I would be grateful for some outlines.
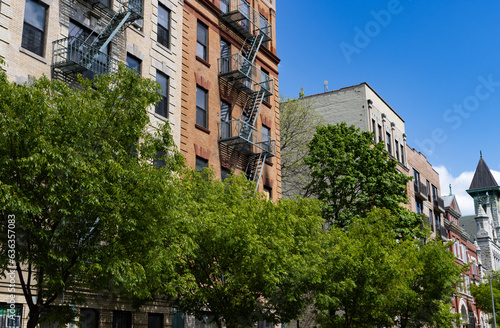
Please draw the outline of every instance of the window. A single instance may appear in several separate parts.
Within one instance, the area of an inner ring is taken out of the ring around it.
[[[414,169],[413,171],[414,175],[414,181],[416,185],[419,185],[420,181],[420,176],[419,172]]]
[[[379,142],[382,142],[383,141],[382,126],[380,125],[378,125],[378,138]]]
[[[230,114],[230,104],[222,100],[221,101],[221,128],[220,130],[221,134],[221,138],[227,138],[231,137],[231,131]]]
[[[13,309],[11,308],[11,304],[5,303],[0,303],[0,328],[22,328],[22,313],[23,307],[19,304],[15,304]]]
[[[404,150],[404,146],[402,145],[400,145],[401,151],[401,163],[405,164],[403,163],[405,163]]]
[[[184,313],[180,311],[177,310],[179,309],[173,309],[175,310],[173,315],[172,318],[172,328],[184,328]]]
[[[207,55],[208,33],[208,27],[204,24],[199,21],[198,20],[197,29],[197,44],[196,55],[202,59],[206,61],[207,61]]]
[[[170,49],[170,32],[169,34],[170,26],[170,10],[160,3],[158,5],[158,14],[157,37],[157,42],[166,47]]]
[[[241,5],[240,10],[244,17],[246,17],[246,18],[241,20],[241,25],[245,30],[250,31],[250,19],[249,21],[250,15],[250,4],[245,0],[241,0]]]
[[[270,151],[271,146],[270,143],[270,136],[271,132],[270,128],[264,125],[262,125],[262,148],[267,151]]]
[[[22,47],[40,56],[44,56],[46,12],[47,7],[34,0],[26,0],[22,39]]]
[[[128,66],[132,69],[136,71],[140,74],[141,72],[141,60],[132,55],[128,54],[127,55],[126,62]]]
[[[221,167],[221,181],[223,181],[231,175],[231,170],[227,168],[223,167]]]
[[[97,39],[97,34],[92,32],[90,29],[74,21],[70,20],[69,25],[69,37],[75,37],[69,40],[69,45],[73,47],[81,47],[81,40],[91,44]],[[107,73],[108,67],[107,63],[108,59],[106,55],[109,53],[109,43],[103,51],[104,52],[99,54],[96,61],[91,65],[89,69],[82,72],[82,76],[90,80],[92,80],[96,74],[102,74]],[[84,63],[87,59],[84,56],[83,49],[77,49],[80,51],[72,51],[70,54],[70,60],[79,63],[83,61]]]
[[[426,193],[427,191],[427,197],[428,201],[431,201],[431,191],[430,184],[429,180],[426,180],[426,184],[427,188]]]
[[[389,132],[386,132],[386,149],[390,155],[392,155],[391,142],[391,136]]]
[[[195,166],[196,164],[196,169],[200,172],[201,172],[206,168],[208,167],[208,160],[198,156],[196,156],[196,161]]]
[[[168,118],[168,104],[169,98],[168,100],[169,82],[169,77],[159,71],[157,71],[156,77],[156,81],[159,84],[160,88],[159,92],[162,96],[162,98],[155,108],[155,113],[156,113],[164,117]]]
[[[260,15],[259,23],[260,27],[264,34],[269,35],[270,33],[269,24],[266,18],[262,15]],[[269,46],[269,41],[264,41],[266,42],[262,42],[262,46],[266,48],[270,47]]]
[[[221,73],[226,73],[230,71],[231,52],[230,45],[226,40],[221,39],[221,45],[220,54],[221,60],[221,68],[220,66]]]
[[[119,311],[115,310],[114,312],[113,310],[113,328],[131,328],[132,318],[132,313],[129,311]]]
[[[415,199],[416,209],[416,213],[418,214],[422,214],[423,212],[423,202],[421,200],[417,199]]]
[[[436,231],[435,230],[433,223],[433,212],[430,208],[429,213],[429,222],[428,222],[430,226],[432,231]]]
[[[434,214],[434,218],[436,229],[436,230],[440,229],[441,225],[441,218],[439,212],[435,212]]]
[[[437,203],[438,197],[438,193],[437,189],[433,184],[432,186],[432,194],[433,194],[432,196],[435,203]]]
[[[155,153],[155,157],[153,161],[153,166],[157,169],[159,169],[161,167],[162,167],[166,166],[166,162],[165,159],[166,153],[163,151],[161,151],[156,154]]]
[[[399,151],[399,144],[397,140],[395,140],[395,156],[398,161],[400,160]]]
[[[196,124],[204,128],[207,128],[207,105],[208,91],[198,86],[197,85],[196,96]]]
[[[164,318],[163,314],[159,313],[148,313],[148,328],[162,328],[163,326],[163,318]]]
[[[373,141],[376,142],[376,124],[375,119],[372,119],[372,131],[374,136]]]
[[[270,84],[269,79],[270,81],[269,72],[264,69],[261,69],[261,87],[262,87],[267,90],[270,90]],[[264,97],[263,100],[269,103],[270,101],[270,99],[268,95]]]
[[[80,311],[80,318],[79,322],[81,326],[81,328],[97,328],[98,326],[99,318],[99,314],[98,310],[87,308],[82,308]]]
[[[269,185],[265,185],[263,186],[264,194],[265,194],[267,199],[272,199],[272,187],[268,186]]]
[[[223,13],[228,13],[230,9],[229,7],[230,1],[231,0],[221,0],[220,3],[220,8]]]

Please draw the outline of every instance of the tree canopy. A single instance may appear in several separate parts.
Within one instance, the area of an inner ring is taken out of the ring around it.
[[[374,209],[364,217],[357,217],[353,219],[347,231],[337,228],[331,229],[327,256],[315,306],[321,312],[317,321],[325,327],[378,327],[382,326],[419,327],[426,325],[444,327],[453,327],[453,317],[450,313],[450,296],[454,290],[454,286],[460,279],[461,268],[456,266],[453,255],[441,241],[431,240],[425,244],[415,238],[395,239],[395,230],[398,225],[399,217],[391,214],[388,210]]]
[[[6,243],[2,242],[0,261],[2,273],[14,269],[21,280],[21,287],[30,311],[28,328],[35,327],[42,313],[64,294],[67,304],[57,308],[61,311],[71,312],[70,303],[83,301],[75,289],[83,287],[99,292],[115,293],[139,300],[151,299],[158,291],[176,293],[174,286],[182,284],[178,275],[165,264],[181,257],[183,242],[180,238],[178,217],[170,210],[175,207],[175,195],[171,181],[183,166],[182,156],[177,152],[167,125],[153,126],[149,123],[148,108],[159,100],[156,83],[148,79],[137,78],[137,74],[122,67],[116,75],[103,75],[91,81],[80,79],[80,89],[71,89],[64,83],[45,78],[35,79],[26,84],[10,83],[4,73],[0,73],[0,124],[2,128],[0,142],[0,216],[5,224],[8,218],[15,218],[15,256],[9,255]],[[163,262],[154,261],[159,256]]]
[[[223,182],[213,179],[212,172],[206,171],[202,174],[193,172],[184,177],[182,182],[185,198],[182,211],[196,223],[191,236],[194,242],[193,252],[185,258],[185,263],[178,267],[180,274],[192,277],[194,283],[188,288],[183,289],[179,295],[179,308],[200,318],[206,315],[221,327],[223,322],[230,328],[251,326],[256,322],[278,323],[297,318],[307,303],[307,295],[313,282],[318,278],[318,265],[321,261],[319,242],[324,234],[318,203],[314,200],[281,200],[276,204],[265,199],[263,195],[256,192],[253,183],[240,176],[233,176]]]
[[[373,207],[386,208],[395,214],[404,210],[399,205],[408,202],[406,191],[406,184],[411,178],[398,171],[396,167],[397,161],[389,157],[384,150],[384,143],[373,143],[373,134],[369,132],[361,132],[353,126],[349,126],[345,123],[318,127],[312,140],[309,144],[309,154],[304,160],[311,172],[311,180],[307,187],[308,193],[324,202],[323,217],[327,224],[342,228],[347,227],[354,216],[365,216]],[[407,222],[402,222],[402,229],[411,230],[420,224],[420,219],[416,216],[404,214],[401,218],[406,218]]]

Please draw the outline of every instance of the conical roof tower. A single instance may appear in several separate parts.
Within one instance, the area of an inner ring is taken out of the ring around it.
[[[483,158],[482,153],[470,186],[467,192],[474,200],[475,210],[476,215],[484,213],[488,213],[488,215],[493,221],[496,232],[496,236],[499,236],[500,232],[500,223],[499,219],[500,215],[499,208],[500,188]]]

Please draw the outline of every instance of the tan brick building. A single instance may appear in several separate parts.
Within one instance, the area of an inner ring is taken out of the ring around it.
[[[213,167],[216,174],[222,178],[231,172],[245,172],[249,178],[258,184],[258,190],[268,192],[275,200],[280,197],[281,189],[279,174],[279,113],[278,78],[275,33],[275,4],[273,0],[232,1],[224,0],[186,0],[184,4],[182,73],[182,115],[180,148],[186,159],[189,166],[201,168],[205,166]]]
[[[222,176],[232,171],[245,172],[258,183],[258,191],[267,191],[275,201],[280,197],[278,79],[275,33],[275,0],[197,0],[0,0],[0,57],[6,61],[5,70],[9,79],[18,83],[28,82],[29,78],[44,75],[74,84],[76,73],[91,79],[94,75],[115,71],[119,62],[123,62],[143,76],[157,81],[162,88],[163,100],[155,107],[150,108],[151,128],[160,123],[169,124],[175,141],[184,155],[189,166],[212,166],[217,174]],[[108,299],[96,294],[82,310],[82,328],[152,328],[193,326],[203,324],[191,318],[185,318],[163,301],[153,302],[134,312],[128,300]],[[7,279],[0,282],[0,327],[25,328],[29,312],[20,288],[16,289],[16,319],[7,319],[6,311],[10,298]],[[21,286],[17,276],[15,284]]]

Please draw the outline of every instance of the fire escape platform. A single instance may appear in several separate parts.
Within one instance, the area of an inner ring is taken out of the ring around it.
[[[252,155],[264,153],[269,157],[274,157],[275,153],[276,141],[272,138],[263,135],[261,131],[258,130],[248,123],[239,119],[219,123],[218,142],[230,146],[247,155]]]
[[[264,81],[262,81],[262,75],[259,69],[242,55],[238,53],[218,59],[218,64],[219,78],[224,80],[233,85],[233,87],[250,95],[254,92],[258,91],[262,88],[265,92],[265,96],[269,96],[273,94],[274,86],[274,80],[270,79],[269,76],[264,76]]]
[[[243,0],[238,0],[236,1],[231,1],[230,8],[228,12],[220,15],[220,19],[224,21],[240,34],[246,38],[251,38],[257,34],[261,33],[264,35],[263,42],[272,41],[272,26],[267,20],[265,26],[260,26],[261,21],[260,18],[261,14],[248,4],[243,4]]]

